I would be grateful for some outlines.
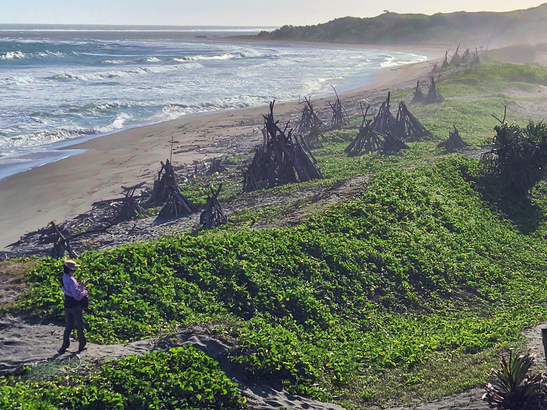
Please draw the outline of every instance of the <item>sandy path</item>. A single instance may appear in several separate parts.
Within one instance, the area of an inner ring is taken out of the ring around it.
[[[103,359],[115,359],[134,354],[142,354],[161,349],[165,349],[190,343],[203,351],[217,362],[228,377],[238,382],[240,390],[253,408],[266,409],[284,408],[295,409],[342,410],[341,406],[319,402],[288,393],[279,387],[253,384],[245,378],[238,366],[228,361],[226,354],[226,349],[233,346],[204,334],[203,330],[197,329],[179,334],[166,340],[150,339],[119,345],[100,345],[89,343],[86,351],[77,354],[77,341],[73,341],[67,352],[61,356],[56,355],[61,342],[64,328],[60,323],[46,322],[29,322],[17,317],[7,316],[0,320],[0,374],[12,372],[22,365],[56,364],[60,367],[78,360],[81,365]],[[388,410],[432,410],[455,409],[482,410],[490,409],[488,404],[481,399],[483,389],[478,388],[432,402],[410,407],[406,406],[393,407]],[[524,331],[523,335],[528,339],[528,349],[537,356],[534,372],[547,371],[541,335],[541,328],[546,327],[547,323],[542,323],[534,328]]]
[[[244,376],[238,365],[227,361],[226,349],[231,346],[198,331],[180,333],[166,340],[150,339],[119,345],[100,345],[88,343],[88,349],[81,353],[77,352],[77,341],[72,341],[71,346],[64,355],[58,356],[57,351],[61,344],[64,327],[60,324],[49,322],[27,322],[20,318],[12,317],[5,317],[0,320],[0,374],[12,372],[23,365],[46,365],[59,368],[73,368],[99,360],[116,359],[135,354],[140,355],[158,350],[189,344],[198,348],[217,361],[227,376],[238,383],[241,394],[245,396],[249,405],[256,409],[270,409],[287,408],[292,409],[343,410],[343,407],[333,404],[319,402],[289,393],[276,386],[253,384]]]

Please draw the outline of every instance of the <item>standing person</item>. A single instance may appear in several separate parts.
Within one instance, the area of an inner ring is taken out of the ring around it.
[[[61,287],[65,297],[64,303],[66,318],[66,327],[64,333],[63,343],[58,352],[61,355],[65,353],[70,344],[70,335],[74,327],[76,327],[78,336],[79,346],[79,352],[86,350],[86,338],[84,333],[83,308],[81,303],[82,299],[86,298],[88,293],[85,287],[88,281],[77,282],[74,276],[75,271],[81,266],[74,261],[69,259],[65,259],[64,264],[64,274],[61,283]]]

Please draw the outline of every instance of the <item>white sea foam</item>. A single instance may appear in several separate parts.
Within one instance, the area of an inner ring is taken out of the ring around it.
[[[124,128],[126,122],[132,118],[130,115],[124,113],[120,113],[122,114],[117,115],[113,122],[108,125],[102,127],[98,127],[94,130],[98,133],[106,133]]]
[[[271,56],[261,53],[255,50],[250,49],[248,50],[244,50],[227,53],[220,54],[216,55],[195,55],[183,56],[177,57],[172,60],[176,61],[188,61],[211,60],[227,60],[234,59],[257,58],[267,58]]]
[[[0,60],[9,60],[22,59],[26,58],[25,54],[23,52],[19,51],[10,51],[2,54],[0,54]]]
[[[124,60],[105,60],[100,63],[104,64],[119,65],[127,64],[128,62]]]
[[[57,57],[61,58],[65,57],[65,54],[61,52],[54,52],[47,50],[45,51],[36,53],[35,55],[39,57]]]
[[[36,80],[31,76],[14,76],[10,77],[0,78],[0,86],[6,87],[11,86],[25,86],[33,83]]]
[[[27,148],[37,147],[56,142],[78,137],[85,134],[91,134],[95,132],[92,130],[83,130],[56,129],[54,130],[42,131],[34,133],[21,134],[16,137],[6,138],[0,138],[0,151],[4,152],[19,153],[21,148]]]

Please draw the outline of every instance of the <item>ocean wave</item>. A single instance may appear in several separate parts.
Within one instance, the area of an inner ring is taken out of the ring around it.
[[[425,61],[427,60],[427,56],[412,55],[404,59],[400,57],[390,56],[383,56],[383,61],[379,64],[381,68],[385,68],[392,67],[407,64],[415,63]]]
[[[54,75],[51,79],[64,81],[68,80],[89,81],[98,82],[115,78],[121,78],[158,73],[162,73],[171,71],[184,70],[202,67],[198,64],[184,64],[180,65],[161,66],[153,67],[141,67],[134,69],[99,72],[92,72],[79,74],[70,72],[65,72]]]
[[[173,58],[174,61],[182,62],[185,61],[213,60],[228,60],[233,59],[256,58],[264,58],[271,57],[271,55],[262,53],[252,49],[247,50],[243,50],[234,52],[226,53],[215,55],[200,55],[184,56]]]
[[[35,82],[35,78],[31,76],[12,76],[14,77],[10,77],[0,78],[0,86],[4,87],[13,86],[23,86],[31,84]]]
[[[55,52],[47,50],[43,51],[45,52],[39,52],[34,54],[35,56],[40,57],[55,57],[64,58],[65,56],[65,54],[61,52]]]
[[[54,143],[60,141],[71,139],[86,135],[97,134],[96,130],[92,129],[55,129],[53,130],[39,131],[39,132],[24,134],[3,138],[0,139],[0,150],[3,152],[7,152],[22,148],[28,148],[41,146]]]
[[[125,124],[130,120],[134,118],[130,115],[126,113],[119,113],[113,121],[109,124],[105,126],[95,128],[94,132],[99,133],[106,133],[110,132],[124,128]]]
[[[127,64],[128,62],[124,60],[103,60],[105,61],[101,61],[100,64],[109,65],[120,65]]]
[[[38,52],[34,52],[30,53],[21,51],[20,49],[16,51],[11,51],[0,54],[0,60],[20,60],[30,58],[63,58],[67,56],[62,52],[58,52],[47,50]]]
[[[137,61],[152,63],[157,63],[162,61],[159,58],[155,57],[148,57],[144,58]]]
[[[9,51],[0,55],[0,60],[11,60],[22,59],[26,58],[25,53],[24,53],[20,51]]]

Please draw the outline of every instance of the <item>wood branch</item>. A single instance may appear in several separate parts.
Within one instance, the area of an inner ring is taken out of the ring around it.
[[[51,225],[59,236],[58,240],[55,243],[52,250],[51,255],[58,259],[64,256],[65,250],[69,255],[70,257],[74,259],[78,258],[78,254],[73,250],[70,244],[70,238],[66,238],[58,228],[56,224],[52,220],[49,225]]]
[[[128,191],[133,190],[133,191],[145,185],[146,182],[142,182],[140,183],[129,187],[121,186],[121,187],[124,191]]]
[[[91,228],[85,231],[74,234],[70,237],[71,240],[78,237],[93,233],[106,231],[109,228],[116,224],[117,223],[112,222],[104,226],[96,228]]]
[[[97,206],[108,205],[115,202],[120,202],[124,201],[127,197],[119,197],[121,198],[116,198],[104,200],[101,200],[93,202],[92,205],[93,207]],[[134,195],[133,198],[138,199],[145,198],[149,196],[147,195]]]

